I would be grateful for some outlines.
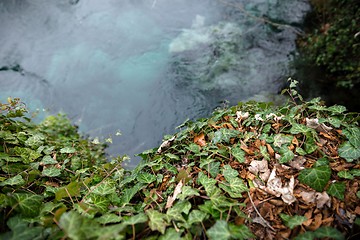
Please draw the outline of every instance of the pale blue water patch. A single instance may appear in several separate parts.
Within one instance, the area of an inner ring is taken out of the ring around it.
[[[175,133],[174,128],[188,118],[193,119],[207,116],[226,99],[234,105],[238,101],[261,95],[266,96],[276,94],[292,71],[288,66],[295,48],[296,33],[293,28],[301,24],[302,18],[308,9],[307,0],[286,1],[270,0],[201,0],[101,0],[9,0],[0,2],[0,70],[0,101],[10,96],[23,98],[32,110],[49,108],[51,113],[64,112],[79,126],[81,131],[94,137],[105,138],[112,134],[114,143],[109,147],[108,154],[129,154],[133,159],[133,166],[138,160],[133,155],[160,144],[163,135]],[[233,4],[238,4],[249,13],[261,17],[267,17],[276,22],[294,25],[287,28],[277,28],[248,16]],[[122,136],[115,137],[116,130],[122,131]]]

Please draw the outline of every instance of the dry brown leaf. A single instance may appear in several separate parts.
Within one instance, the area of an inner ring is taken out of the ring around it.
[[[266,144],[267,150],[270,156],[273,157],[274,157],[275,153],[275,152],[271,146],[270,144]]]
[[[314,217],[312,222],[308,227],[309,230],[314,231],[319,228],[322,224],[322,215],[323,214],[319,213],[314,216],[316,217]]]
[[[167,200],[166,206],[165,207],[166,209],[172,207],[173,203],[177,197],[181,192],[182,191],[183,181],[180,181],[175,188],[173,195],[174,196],[169,196]]]
[[[202,147],[206,146],[205,136],[204,133],[202,133],[194,137],[194,143]]]
[[[295,156],[293,160],[288,163],[290,166],[298,170],[300,170],[304,169],[303,165],[306,161],[305,157],[301,156]]]
[[[322,193],[317,192],[315,195],[316,202],[317,206],[317,208],[324,208],[322,207],[326,204],[329,208],[331,205],[331,200],[329,196],[326,192],[322,192]]]

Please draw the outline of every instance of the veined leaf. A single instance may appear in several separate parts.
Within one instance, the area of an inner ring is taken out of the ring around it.
[[[338,176],[342,178],[349,179],[351,180],[355,178],[354,177],[350,172],[351,171],[343,170],[345,171],[341,171],[337,173]]]
[[[208,216],[208,214],[199,210],[195,210],[197,209],[193,210],[192,210],[189,215],[187,223],[190,225],[195,224],[193,223],[203,222]]]
[[[282,163],[286,163],[292,160],[293,160],[294,156],[294,153],[286,146],[284,146],[280,148],[280,152],[281,156],[279,162]]]
[[[93,220],[85,217],[74,211],[69,211],[71,212],[65,212],[61,217],[59,221],[59,224],[61,228],[66,234],[70,239],[79,240],[86,239],[90,239],[96,236],[98,228],[99,229],[100,228],[98,224]]]
[[[269,161],[270,160],[270,156],[269,154],[266,146],[260,146],[260,152],[261,154],[265,159]]]
[[[343,134],[347,137],[349,141],[353,146],[353,147],[358,148],[360,147],[360,128],[358,127],[354,127],[352,128],[348,128],[343,131]]]
[[[97,195],[92,193],[92,194],[89,195],[86,200],[85,203],[87,203],[91,205],[96,207],[100,212],[105,213],[108,209],[110,202],[111,201],[107,198],[101,195]]]
[[[274,143],[273,143],[275,147],[280,147],[284,144],[286,144],[286,145],[290,144],[293,138],[293,136],[290,136],[282,134],[278,134],[274,136]]]
[[[197,189],[195,189],[190,186],[189,186],[186,185],[182,187],[182,191],[181,194],[180,194],[176,197],[181,200],[186,200],[184,199],[190,196],[200,196],[200,195]]]
[[[166,228],[168,225],[166,221],[165,222],[166,216],[166,215],[155,210],[151,209],[146,211],[146,214],[149,218],[149,227],[154,231],[158,231],[163,234],[165,233]]]
[[[118,222],[122,221],[122,217],[113,213],[107,213],[98,218],[95,218],[96,221],[101,224],[106,225],[104,224],[115,223],[120,223]]]
[[[296,134],[301,133],[305,134],[305,133],[310,131],[312,130],[305,125],[301,124],[293,123],[291,128],[290,131],[291,134]]]
[[[77,150],[73,147],[65,147],[60,149],[60,153],[71,154],[71,153],[75,153],[76,151]]]
[[[328,109],[327,110],[331,112],[333,114],[341,114],[347,110],[346,107],[339,105],[333,105],[335,106],[328,107]]]
[[[311,134],[307,134],[306,136],[306,140],[304,146],[305,144],[304,148],[307,154],[311,154],[312,153],[319,148],[318,147],[316,144],[316,142],[314,138]]]
[[[344,200],[344,196],[346,188],[346,184],[343,182],[335,182],[337,183],[332,183],[329,187],[327,191],[328,194],[337,198],[340,200]]]
[[[355,148],[350,142],[344,142],[346,143],[342,144],[338,150],[339,156],[343,158],[348,162],[352,162],[352,161],[357,159],[360,158],[360,148],[358,147]]]
[[[225,179],[228,181],[231,179],[235,178],[239,175],[238,171],[234,169],[229,165],[224,165],[222,171],[223,174]]]
[[[283,221],[285,225],[291,229],[292,229],[297,226],[301,225],[303,222],[307,220],[308,219],[304,216],[294,215],[296,216],[290,216],[286,214],[282,213],[279,214],[279,215]]]
[[[220,170],[219,168],[220,166],[220,162],[216,161],[217,162],[211,162],[208,166],[207,170],[210,174],[212,178],[213,177],[215,178],[218,174]]]
[[[214,190],[215,187],[216,189],[216,186],[215,186],[217,182],[216,180],[212,178],[208,178],[203,172],[199,172],[198,177],[199,178],[197,178],[200,184],[204,186],[205,190],[209,196],[210,195],[211,195]]]
[[[19,185],[23,185],[25,182],[21,175],[19,174],[15,176],[5,180],[6,181],[1,182],[0,185],[0,186],[11,185],[9,186]]]
[[[248,239],[253,239],[257,238],[255,236],[246,225],[237,225],[230,223],[228,224],[229,230],[233,239],[245,240]]]
[[[242,179],[236,177],[229,180],[229,182],[221,183],[220,182],[219,187],[225,191],[233,198],[240,198],[242,197],[242,193],[248,191],[248,189],[247,187],[242,180]]]
[[[128,225],[133,225],[141,223],[144,223],[148,221],[148,218],[146,214],[142,213],[138,213],[137,215],[134,215],[128,218],[124,219],[123,224]]]
[[[44,176],[51,177],[56,177],[60,175],[61,175],[61,169],[58,168],[54,166],[49,166],[51,167],[44,168],[42,172],[43,177]]]
[[[309,186],[319,192],[322,192],[324,188],[330,179],[331,173],[331,168],[327,165],[323,165],[325,166],[322,166],[311,168],[301,170],[301,171],[298,178],[300,182],[301,182]]]
[[[20,193],[15,193],[11,196],[15,203],[13,206],[16,210],[20,211],[24,216],[31,217],[37,216],[39,214],[41,205],[42,205],[43,197],[39,195],[34,194]]]
[[[243,163],[245,162],[245,152],[239,147],[241,146],[236,145],[236,146],[231,148],[231,154],[235,157],[238,162]]]
[[[231,138],[238,137],[240,133],[239,131],[233,129],[221,128],[215,132],[214,137],[212,140],[213,143],[216,144],[222,142],[228,143],[229,142]]]
[[[315,237],[318,239],[330,238],[336,240],[344,240],[345,238],[343,234],[335,228],[329,227],[324,226],[319,228],[314,232]]]
[[[90,189],[93,194],[104,196],[110,194],[114,193],[116,190],[114,183],[110,181],[103,181],[103,182],[96,186],[91,187]]]
[[[11,233],[11,238],[8,239],[12,239],[31,240],[38,238],[37,237],[41,235],[44,230],[42,227],[37,227],[33,226],[29,227],[29,223],[18,215],[13,216],[15,217],[10,218],[7,222],[8,227],[12,230]],[[0,235],[1,238],[5,235]]]
[[[181,238],[181,235],[183,231],[176,230],[173,228],[169,228],[167,229],[165,234],[160,236],[159,239],[160,240],[180,240],[184,238]]]
[[[226,240],[231,238],[231,232],[229,231],[228,224],[226,221],[222,220],[217,220],[216,222],[206,233],[209,238],[209,239],[218,240]]]
[[[78,196],[80,195],[80,187],[83,185],[80,183],[76,182],[72,182],[67,185],[68,186],[62,187],[56,191],[55,195],[55,199],[58,201],[64,198]]]

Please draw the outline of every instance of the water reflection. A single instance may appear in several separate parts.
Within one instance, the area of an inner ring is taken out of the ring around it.
[[[123,133],[121,137],[115,137],[108,153],[132,155],[156,146],[161,140],[163,135],[173,133],[175,127],[188,118],[198,118],[208,115],[224,98],[232,104],[263,92],[276,93],[289,73],[288,63],[295,48],[294,41],[296,35],[292,28],[278,28],[262,22],[260,17],[267,17],[273,21],[288,24],[300,24],[308,6],[305,0],[287,1],[244,1],[206,0],[202,1],[184,0],[122,0],[86,1],[11,0],[0,2],[0,27],[2,31],[0,38],[0,98],[5,99],[8,95],[22,97],[33,108],[49,108],[51,112],[64,111],[79,125],[82,131],[93,136],[113,136],[118,129]]]

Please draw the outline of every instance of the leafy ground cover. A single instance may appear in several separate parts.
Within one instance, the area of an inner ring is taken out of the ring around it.
[[[357,113],[347,113],[343,106],[325,107],[318,98],[304,103],[295,90],[296,82],[292,80],[289,91],[293,103],[277,107],[267,103],[250,102],[215,111],[211,117],[193,122],[188,121],[179,127],[180,131],[172,136],[166,136],[160,147],[139,154],[144,160],[133,170],[125,170],[120,166],[124,158],[105,160],[104,145],[81,137],[67,119],[62,116],[50,117],[37,126],[23,116],[24,112],[18,100],[9,100],[9,104],[2,104],[0,139],[0,176],[1,238],[6,239],[239,239],[312,239],[330,238],[335,239],[356,238],[360,221],[360,193],[359,188],[360,166],[360,131]]]

